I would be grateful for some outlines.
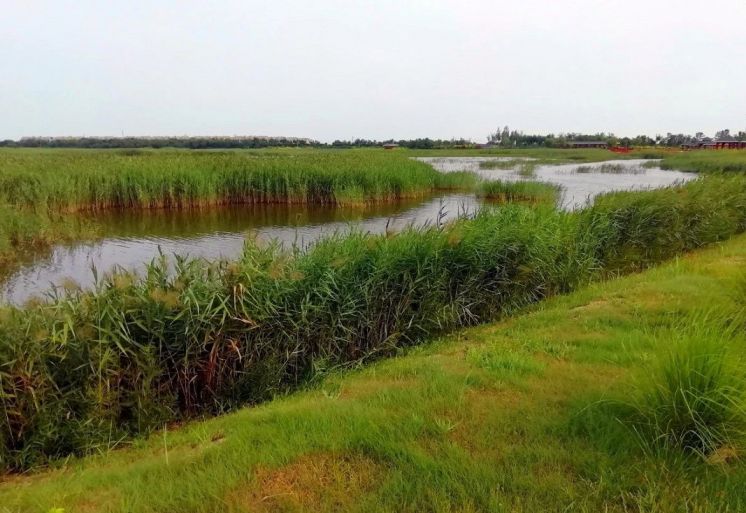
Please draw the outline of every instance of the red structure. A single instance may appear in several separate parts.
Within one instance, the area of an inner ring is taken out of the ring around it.
[[[610,151],[617,153],[624,154],[628,153],[633,149],[629,147],[613,146],[615,147],[610,148]]]

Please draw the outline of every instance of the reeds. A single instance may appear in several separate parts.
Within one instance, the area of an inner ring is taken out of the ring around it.
[[[109,151],[6,151],[0,151],[0,203],[28,208],[61,211],[96,210],[110,208],[180,208],[223,203],[263,203],[356,204],[423,196],[435,190],[460,186],[465,174],[451,176],[438,173],[426,164],[401,156],[376,151],[314,152],[231,152],[143,151],[132,153]]]
[[[397,235],[354,234],[329,238],[306,250],[289,251],[248,241],[242,257],[233,263],[178,260],[173,273],[165,261],[155,261],[142,279],[120,274],[102,279],[95,292],[75,291],[46,305],[0,310],[0,468],[23,469],[63,455],[86,453],[157,427],[167,421],[226,410],[239,405],[260,401],[301,385],[325,370],[386,355],[448,330],[489,320],[553,294],[568,291],[600,274],[643,267],[675,254],[746,229],[746,177],[711,177],[667,190],[607,195],[589,210],[575,213],[510,204],[443,227],[410,228]]]
[[[513,181],[505,181],[497,180],[495,181],[485,181],[480,184],[477,193],[481,197],[502,202],[515,202],[542,203],[552,205],[556,203],[561,189],[558,185],[542,182],[538,182],[525,180]]]

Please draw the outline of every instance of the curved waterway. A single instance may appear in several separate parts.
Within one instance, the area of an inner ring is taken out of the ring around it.
[[[589,205],[595,196],[609,192],[623,190],[640,190],[660,188],[687,181],[697,178],[696,174],[677,171],[663,170],[657,167],[648,167],[658,161],[636,159],[577,164],[534,164],[533,159],[519,159],[484,157],[424,157],[418,159],[430,164],[436,169],[443,172],[472,171],[487,179],[512,181],[531,180],[551,183],[561,186],[562,190],[559,207],[568,210],[574,210]],[[501,163],[519,162],[513,167],[504,169],[484,168],[491,162]]]
[[[337,232],[344,233],[354,228],[373,233],[399,230],[410,224],[417,225],[442,223],[462,215],[471,215],[480,207],[480,201],[471,194],[450,194],[427,199],[351,209],[289,205],[240,205],[188,210],[138,210],[101,212],[90,218],[103,237],[93,242],[54,246],[49,252],[32,257],[0,286],[0,302],[20,305],[29,300],[72,285],[87,288],[94,285],[94,267],[100,276],[119,268],[137,272],[159,255],[177,255],[208,259],[235,258],[240,255],[247,235],[264,240],[274,239],[286,246],[295,245],[304,247],[325,236]],[[696,178],[693,174],[642,167],[646,161],[615,161],[604,163],[531,166],[530,172],[521,164],[530,160],[517,161],[516,169],[486,169],[482,163],[490,160],[502,163],[505,159],[484,157],[422,158],[442,172],[466,170],[476,172],[489,179],[546,181],[562,186],[561,208],[574,209],[588,204],[596,194],[616,190],[632,190],[662,187]]]

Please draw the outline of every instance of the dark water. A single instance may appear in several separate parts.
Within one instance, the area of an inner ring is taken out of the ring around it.
[[[32,258],[0,286],[0,302],[20,304],[67,284],[87,288],[94,283],[93,267],[102,275],[118,267],[138,272],[161,252],[167,255],[175,254],[209,259],[238,257],[248,235],[265,240],[275,239],[283,244],[305,246],[328,234],[348,231],[353,227],[373,233],[398,230],[411,223],[417,225],[446,221],[462,214],[472,214],[479,206],[479,201],[471,194],[456,194],[416,201],[352,209],[342,209],[280,205],[232,206],[190,210],[109,211],[98,215],[91,220],[99,227],[102,238],[94,242],[55,246],[50,252]],[[469,170],[491,179],[518,180],[532,179],[559,184],[563,190],[560,207],[567,209],[579,208],[589,203],[595,195],[608,191],[663,187],[695,178],[693,174],[640,167],[646,161],[614,161],[613,165],[622,165],[611,173],[598,171],[604,163],[578,165],[537,166],[529,178],[516,169],[481,169],[480,162],[499,159],[484,157],[422,158],[443,172]]]

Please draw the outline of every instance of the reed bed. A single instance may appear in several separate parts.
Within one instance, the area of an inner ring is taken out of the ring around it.
[[[7,151],[0,151],[0,203],[37,210],[44,208],[64,212],[113,208],[179,208],[226,203],[285,203],[349,205],[424,196],[436,190],[468,186],[472,183],[465,174],[443,175],[425,164],[399,155],[373,151],[319,152],[276,152],[98,151],[89,152],[73,151]]]
[[[258,402],[302,385],[325,371],[394,353],[447,330],[490,320],[552,294],[566,292],[595,277],[644,267],[676,254],[746,230],[746,176],[711,176],[677,188],[656,191],[613,194],[601,197],[592,208],[571,214],[546,207],[504,206],[442,227],[410,228],[397,235],[354,234],[329,238],[306,250],[289,251],[249,241],[241,259],[231,262],[176,261],[175,273],[164,260],[153,262],[142,279],[121,273],[103,278],[94,292],[75,291],[48,304],[0,310],[0,467],[9,470],[26,469],[58,457],[104,449],[169,422]]]

